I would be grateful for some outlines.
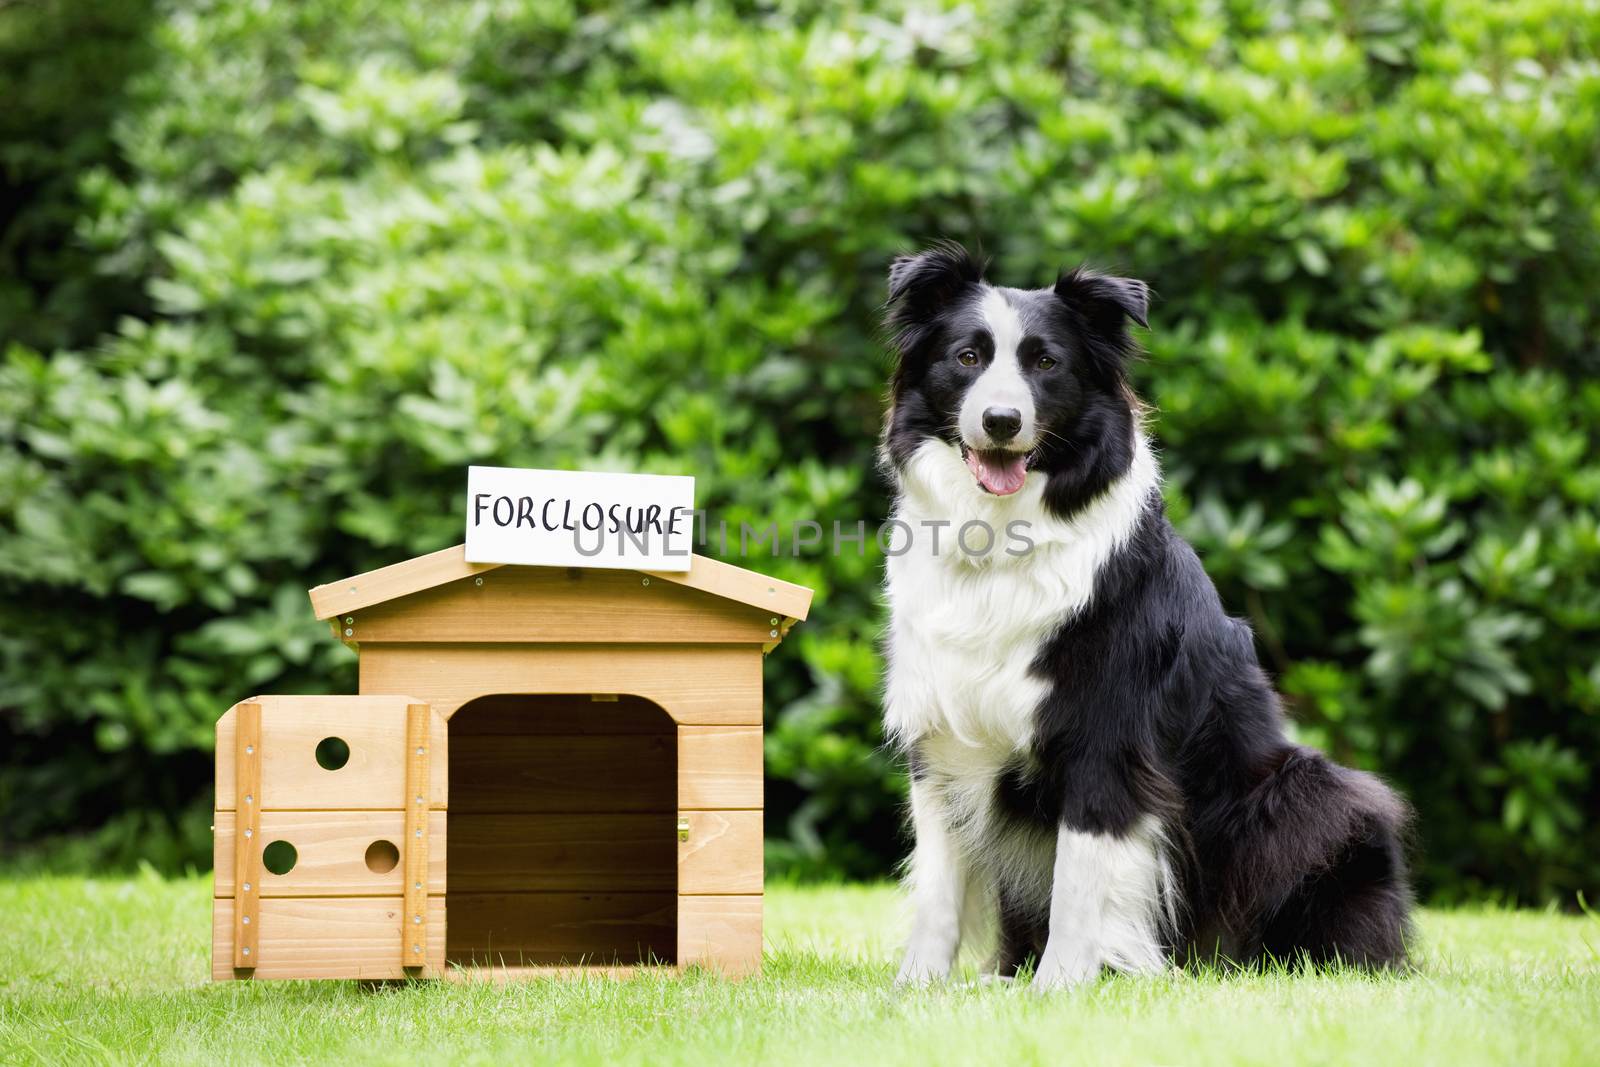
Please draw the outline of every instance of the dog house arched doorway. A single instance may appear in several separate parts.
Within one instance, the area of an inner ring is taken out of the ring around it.
[[[677,727],[670,715],[656,703],[638,696],[540,695],[499,694],[472,699],[451,715],[449,756],[452,787],[448,820],[447,963],[459,966],[624,965],[677,962]]]

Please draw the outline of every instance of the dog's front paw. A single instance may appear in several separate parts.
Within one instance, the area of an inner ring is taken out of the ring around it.
[[[901,966],[894,983],[896,987],[919,987],[942,981],[949,977],[950,967],[947,963],[942,966],[936,961],[908,952]]]
[[[1032,985],[1033,991],[1041,994],[1075,987],[1086,983],[1097,977],[1100,971],[1100,962],[1098,954],[1086,946],[1075,946],[1058,950],[1053,940],[1048,944],[1035,972]]]

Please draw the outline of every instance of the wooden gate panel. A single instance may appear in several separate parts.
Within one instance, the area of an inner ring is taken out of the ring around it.
[[[442,716],[405,696],[350,697],[260,696],[233,707],[217,723],[213,975],[217,978],[341,978],[382,979],[441,976],[445,971],[446,811],[448,763],[447,726]]]

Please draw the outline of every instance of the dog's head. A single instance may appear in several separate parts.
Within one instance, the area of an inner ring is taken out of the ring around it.
[[[1127,330],[1129,319],[1145,326],[1149,292],[1144,282],[1079,269],[1060,275],[1052,287],[1032,290],[997,287],[983,280],[983,265],[956,243],[942,243],[918,254],[895,258],[890,268],[886,321],[897,357],[884,443],[887,460],[901,470],[930,442],[958,450],[972,475],[974,492],[1006,496],[1020,491],[1030,478],[1044,478],[1043,501],[1053,512],[1066,517],[1090,500],[1131,465],[1139,405],[1127,382],[1127,364],[1136,348]]]

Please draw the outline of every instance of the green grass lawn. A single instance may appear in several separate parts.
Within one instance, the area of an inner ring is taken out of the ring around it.
[[[1360,1064],[1592,1064],[1600,1061],[1600,924],[1590,919],[1527,912],[1465,911],[1424,913],[1420,972],[1400,977],[1287,973],[1248,976],[1180,975],[1144,981],[1112,977],[1078,991],[1038,997],[1025,988],[952,986],[906,993],[889,988],[901,920],[897,894],[891,887],[773,888],[767,898],[767,957],[761,978],[732,983],[703,975],[461,984],[427,983],[370,988],[347,982],[211,984],[208,977],[210,877],[165,881],[152,876],[125,880],[47,878],[0,881],[0,1062],[147,1061],[208,1064],[323,1059],[352,1063],[514,1062],[738,1064],[945,1063]]]

